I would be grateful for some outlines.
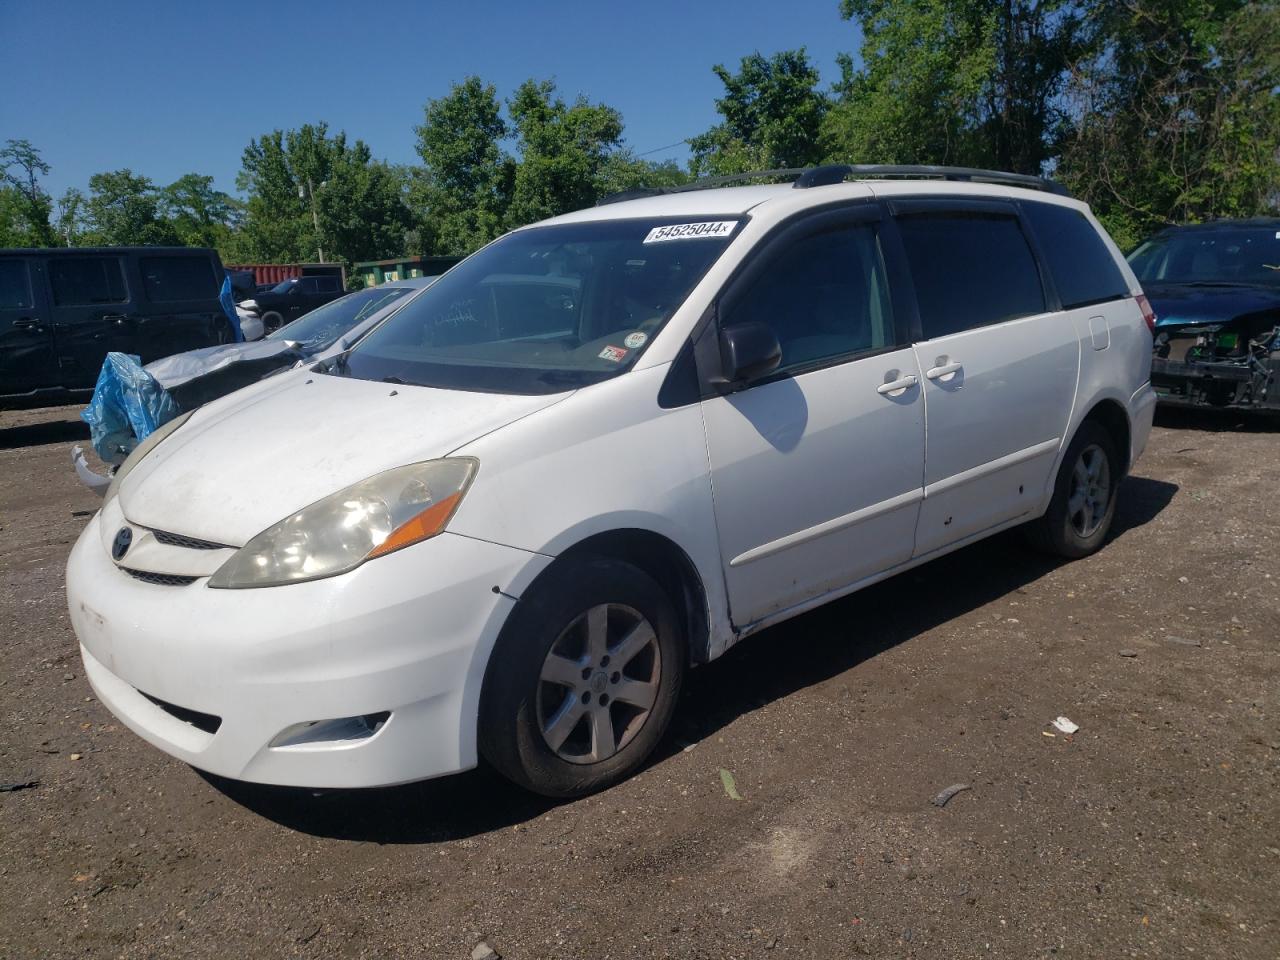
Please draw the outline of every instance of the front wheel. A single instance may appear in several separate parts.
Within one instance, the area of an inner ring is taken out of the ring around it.
[[[532,791],[552,797],[577,797],[615,783],[636,770],[658,744],[674,712],[687,658],[685,640],[675,608],[663,588],[638,567],[615,559],[585,559],[564,561],[521,599],[504,628],[490,660],[481,697],[479,745],[487,760],[505,776]]]
[[[1101,547],[1112,525],[1121,475],[1120,461],[1112,435],[1098,423],[1087,420],[1079,429],[1063,460],[1056,480],[1053,498],[1044,516],[1027,525],[1028,537],[1035,546],[1047,552],[1074,559],[1092,554]]]

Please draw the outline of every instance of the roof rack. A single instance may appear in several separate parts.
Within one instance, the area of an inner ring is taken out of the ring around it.
[[[1031,175],[964,167],[925,165],[834,164],[808,168],[785,168],[756,171],[700,179],[691,183],[672,187],[639,187],[607,195],[596,202],[597,206],[641,198],[707,189],[755,179],[794,177],[793,188],[803,189],[840,183],[848,179],[941,179],[951,181],[987,183],[1020,187],[1069,196],[1069,191],[1062,185],[1050,179]]]

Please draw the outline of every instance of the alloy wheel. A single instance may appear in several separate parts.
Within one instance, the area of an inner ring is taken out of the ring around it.
[[[621,604],[600,604],[587,610],[568,625],[548,651],[539,678],[536,708],[540,730],[547,745],[560,759],[577,764],[599,763],[626,747],[644,726],[657,700],[661,675],[661,655],[657,634],[647,619],[635,609]]]
[[[1110,502],[1112,489],[1110,463],[1106,453],[1100,445],[1092,444],[1082,450],[1072,470],[1066,513],[1073,529],[1080,538],[1086,539],[1094,534],[1105,520]]]

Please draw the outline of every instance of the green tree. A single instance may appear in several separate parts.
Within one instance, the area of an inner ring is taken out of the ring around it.
[[[692,178],[688,171],[674,161],[653,162],[639,158],[627,148],[622,148],[606,156],[597,173],[595,191],[598,197],[646,187],[658,188],[679,186],[688,183]]]
[[[251,142],[244,152],[237,186],[248,194],[242,230],[229,242],[228,255],[234,258],[280,262],[316,260],[351,262],[399,254],[409,220],[404,201],[402,180],[387,165],[374,160],[369,147],[361,140],[349,144],[344,132],[331,135],[325,122],[288,131],[277,130]]]
[[[0,150],[0,189],[3,193],[0,203],[0,241],[6,246],[52,246],[57,244],[57,236],[50,223],[52,200],[39,184],[39,178],[48,175],[50,168],[30,141],[23,139],[9,139]]]
[[[515,172],[507,224],[512,227],[593,205],[598,195],[597,182],[610,156],[620,147],[623,123],[618,111],[603,104],[592,104],[580,96],[570,105],[557,95],[553,81],[537,81],[530,79],[520,86],[508,104],[512,127],[516,136],[520,161]]]
[[[442,254],[466,254],[502,233],[515,175],[515,162],[500,146],[508,132],[494,86],[484,84],[480,77],[472,76],[453,86],[446,96],[428,101],[424,109],[424,122],[415,128],[417,138],[416,151],[423,162],[411,185],[412,204],[421,222],[417,246]]]
[[[174,244],[180,242],[173,225],[162,216],[160,193],[151,180],[126,169],[95,174],[89,180],[89,195],[85,202],[86,242],[107,245]]]
[[[56,227],[59,238],[64,245],[69,246],[79,245],[81,237],[87,229],[85,222],[86,198],[83,192],[77,188],[72,187],[64,191],[57,204]]]
[[[736,75],[720,64],[712,68],[725,87],[725,94],[715,102],[723,121],[690,141],[692,153],[690,165],[693,174],[723,175],[754,170],[806,166],[821,160],[820,130],[830,101],[818,88],[820,78],[817,70],[809,63],[805,49],[779,52],[768,58],[757,52],[743,58]]]
[[[1160,226],[1172,223],[1275,212],[1280,170],[1280,5],[1239,0],[1105,0],[1100,6],[1107,41],[1097,56],[1077,68],[1073,89],[1074,122],[1064,136],[1059,175],[1080,196],[1090,202],[1122,247],[1132,245]]]
[[[841,16],[859,23],[863,36],[860,68],[848,54],[839,59],[842,75],[835,87],[835,100],[822,133],[828,158],[848,162],[961,164],[1039,174],[1053,153],[1054,135],[1063,120],[1063,96],[1071,67],[1096,44],[1095,19],[1087,14],[1096,1],[1046,0],[841,0]]]
[[[170,221],[179,240],[184,245],[217,247],[226,243],[239,218],[239,203],[229,195],[214,188],[212,176],[189,173],[163,188],[160,193],[162,215]]]

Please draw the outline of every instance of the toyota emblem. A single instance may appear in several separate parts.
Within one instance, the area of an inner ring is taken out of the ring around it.
[[[116,561],[122,560],[131,546],[132,540],[132,529],[126,526],[120,529],[115,536],[112,544],[111,551],[112,558]]]

